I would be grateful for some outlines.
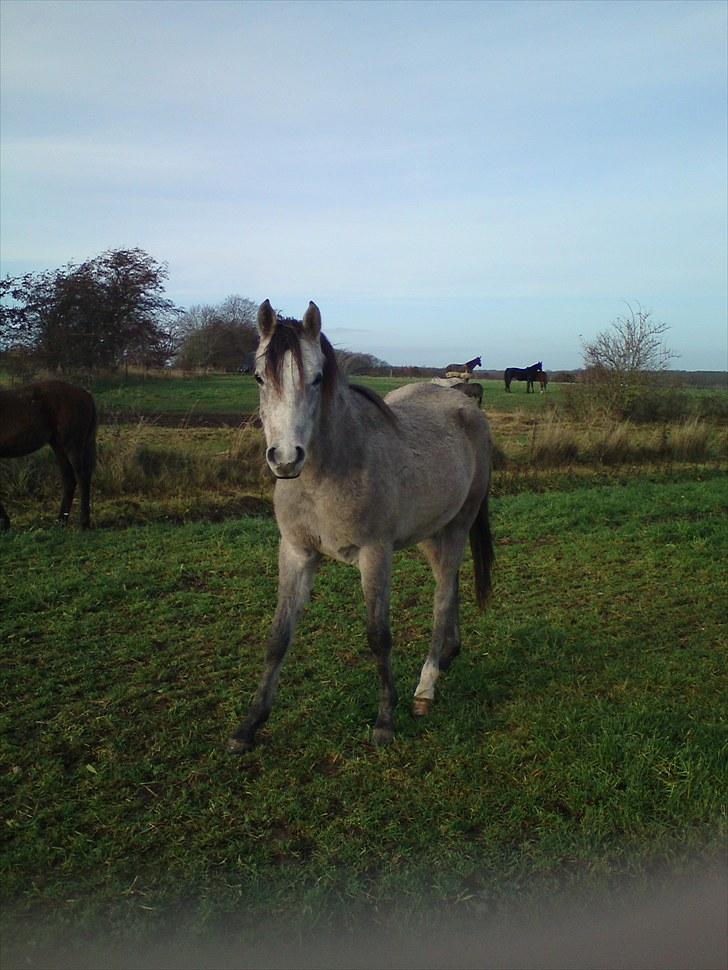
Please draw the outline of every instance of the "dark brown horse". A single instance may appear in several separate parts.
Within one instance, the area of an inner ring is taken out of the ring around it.
[[[533,385],[539,374],[543,370],[541,361],[540,361],[526,368],[508,367],[504,373],[505,390],[510,392],[510,385],[513,380],[526,381],[527,385],[527,393],[533,392]]]
[[[80,528],[90,528],[90,483],[95,464],[97,417],[95,404],[91,395],[83,389],[62,381],[52,380],[13,389],[0,389],[0,458],[20,457],[32,453],[47,444],[51,446],[59,463],[63,485],[63,492],[59,516],[60,523],[67,523],[77,482],[80,488]],[[0,529],[8,529],[11,523],[4,508],[0,502]]]

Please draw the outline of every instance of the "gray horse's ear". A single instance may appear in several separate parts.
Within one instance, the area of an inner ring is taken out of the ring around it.
[[[259,307],[257,315],[257,324],[259,332],[263,338],[267,338],[271,336],[276,326],[277,322],[276,314],[267,298]]]
[[[321,315],[318,307],[313,302],[309,302],[309,305],[304,315],[302,322],[303,326],[303,330],[306,336],[312,339],[318,339],[321,329]]]

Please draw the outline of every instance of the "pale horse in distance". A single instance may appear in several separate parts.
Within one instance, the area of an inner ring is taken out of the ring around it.
[[[301,323],[279,321],[268,300],[259,307],[257,321],[260,337],[254,373],[260,389],[260,415],[265,436],[267,463],[275,476],[274,507],[280,533],[277,605],[268,640],[263,673],[247,714],[230,740],[230,750],[239,753],[253,748],[256,732],[271,712],[280,669],[301,612],[310,595],[315,574],[323,556],[358,566],[366,606],[368,643],[374,655],[379,678],[379,709],[373,731],[373,742],[384,745],[392,741],[397,697],[390,664],[391,641],[389,612],[393,551],[417,544],[428,559],[436,580],[432,641],[414,694],[413,713],[427,714],[434,700],[436,681],[460,650],[458,591],[459,567],[469,538],[472,552],[476,601],[482,610],[489,594],[493,551],[488,514],[491,446],[488,422],[476,404],[460,392],[426,383],[408,384],[388,394],[384,400],[365,388],[349,384],[337,370],[334,351],[321,329],[320,310],[311,302]]]

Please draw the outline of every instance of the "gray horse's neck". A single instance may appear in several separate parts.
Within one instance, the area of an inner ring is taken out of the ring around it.
[[[351,388],[345,381],[338,379],[330,398],[319,417],[318,427],[309,447],[309,458],[301,476],[306,476],[306,470],[317,477],[344,477],[356,467],[363,452],[364,437],[369,423],[366,411],[376,407]]]

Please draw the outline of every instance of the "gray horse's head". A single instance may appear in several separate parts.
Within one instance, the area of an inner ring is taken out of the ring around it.
[[[259,308],[257,319],[260,341],[256,356],[255,376],[260,392],[260,414],[266,441],[266,460],[276,478],[296,478],[302,471],[323,403],[335,380],[336,366],[333,348],[321,333],[321,315],[317,306],[311,301],[301,323],[279,320],[267,299]]]

